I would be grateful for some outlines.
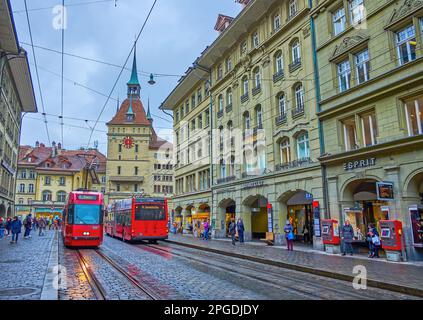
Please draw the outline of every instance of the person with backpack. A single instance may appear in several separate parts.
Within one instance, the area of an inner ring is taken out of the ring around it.
[[[288,251],[293,251],[293,244],[294,238],[293,227],[288,219],[284,228],[284,230],[287,243],[287,247]]]
[[[21,232],[22,227],[22,223],[18,218],[16,215],[11,223],[12,241],[10,242],[11,244],[15,243],[16,244],[18,240],[18,237]]]
[[[229,234],[231,235],[232,243],[235,247],[236,243],[236,225],[234,219],[232,219],[230,224],[229,227]]]
[[[24,224],[25,229],[24,238],[27,239],[31,237],[30,233],[32,229],[32,214],[28,214],[24,221],[23,226]]]
[[[236,225],[237,230],[238,234],[239,241],[240,243],[244,243],[244,230],[245,230],[243,222],[241,218],[238,218],[238,221]]]
[[[374,231],[376,229],[374,228],[369,232],[370,240],[372,244],[371,249],[371,255],[368,257],[373,258],[375,258],[373,257],[379,258],[379,249],[381,245],[380,239],[378,233]]]

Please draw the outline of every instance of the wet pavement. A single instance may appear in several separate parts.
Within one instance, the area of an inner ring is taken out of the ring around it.
[[[23,231],[19,236],[19,241],[15,244],[10,244],[11,237],[6,237],[0,240],[0,275],[0,300],[37,300],[41,298],[43,288],[53,241],[55,232],[47,230],[45,236],[38,236],[38,232],[31,231],[31,238],[27,239],[23,239]]]
[[[289,266],[307,269],[312,269],[341,276],[354,276],[353,271],[355,267],[360,266],[365,267],[368,279],[372,279],[389,284],[407,287],[412,289],[423,290],[423,266],[417,264],[388,262],[381,259],[370,259],[362,257],[352,256],[344,256],[312,251],[303,249],[295,251],[295,244],[293,252],[287,251],[285,247],[275,246],[269,246],[263,243],[245,243],[241,245],[237,242],[236,246],[232,245],[231,241],[214,239],[207,241],[183,235],[177,235],[169,234],[169,240],[178,243],[192,245],[198,247],[211,249],[224,252],[228,254],[236,254],[248,257],[255,257],[269,261],[281,262]]]
[[[10,299],[17,300],[29,299],[36,300],[40,299],[49,279],[48,272],[52,265],[53,247],[58,247],[59,288],[58,289],[58,300],[94,300],[99,298],[99,288],[106,299],[117,300],[147,300],[151,299],[180,300],[288,300],[299,299],[303,300],[350,299],[416,299],[407,295],[369,287],[365,290],[354,289],[352,283],[238,258],[187,247],[167,242],[160,242],[156,245],[132,244],[106,236],[100,249],[84,249],[80,250],[64,248],[60,234],[55,238],[55,231],[48,231],[46,236],[42,237],[35,235],[29,240],[20,240],[17,245],[9,245],[9,239],[0,240],[0,272],[9,276],[0,278],[0,300]],[[180,239],[171,236],[171,240],[186,241],[193,241],[199,245],[217,247],[221,250],[233,250],[247,254],[259,254],[276,259],[280,257],[275,250],[286,251],[281,249],[254,245],[233,248],[225,242],[212,240],[208,242],[184,237]],[[292,252],[290,258],[299,261],[298,252]]]

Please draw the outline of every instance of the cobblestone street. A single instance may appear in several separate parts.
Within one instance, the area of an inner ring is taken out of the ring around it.
[[[34,234],[32,238],[20,240],[17,245],[9,244],[9,238],[0,240],[1,255],[0,266],[2,273],[10,276],[1,278],[0,287],[0,300],[39,300],[48,286],[49,260],[53,247],[58,245],[59,285],[57,296],[59,300],[94,300],[99,298],[99,287],[104,299],[111,300],[148,300],[153,299],[180,300],[287,300],[300,299],[305,300],[336,299],[416,299],[416,297],[394,292],[369,287],[365,290],[357,290],[353,288],[352,283],[256,262],[161,241],[158,245],[130,244],[106,236],[101,249],[70,249],[63,246],[60,234],[49,230],[44,238]],[[212,241],[213,246],[219,246],[219,242]],[[247,245],[242,251],[249,250]],[[255,254],[251,247],[250,253]]]

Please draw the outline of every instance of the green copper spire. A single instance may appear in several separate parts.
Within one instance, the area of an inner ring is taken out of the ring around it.
[[[150,112],[150,100],[148,97],[148,108],[147,115],[147,119],[152,122],[153,120],[153,119]]]
[[[136,47],[135,45],[134,52],[134,57],[133,61],[132,72],[131,77],[128,83],[129,86],[140,86],[138,78],[137,68],[136,55]]]

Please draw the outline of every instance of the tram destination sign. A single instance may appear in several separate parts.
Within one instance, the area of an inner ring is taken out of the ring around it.
[[[367,159],[357,160],[348,162],[344,164],[344,170],[346,171],[350,171],[361,168],[365,168],[373,166],[377,165],[376,164],[376,158],[369,158]]]

